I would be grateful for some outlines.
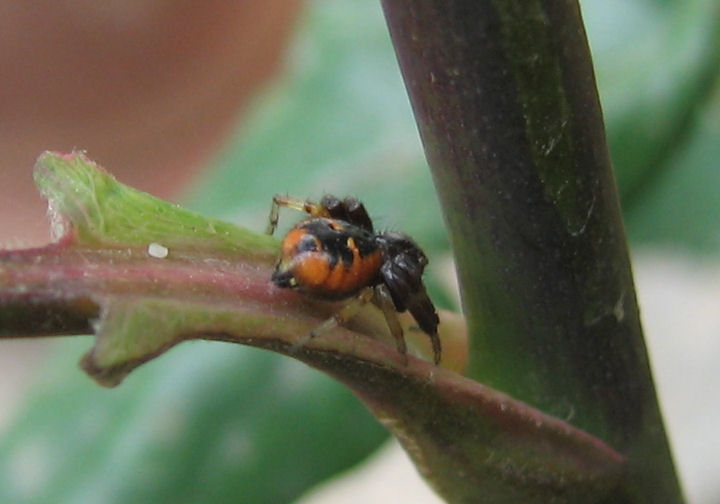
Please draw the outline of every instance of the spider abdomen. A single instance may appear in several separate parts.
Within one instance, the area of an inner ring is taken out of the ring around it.
[[[283,242],[282,253],[272,279],[278,286],[294,288],[309,295],[323,299],[340,300],[353,296],[366,287],[377,283],[378,274],[383,261],[382,251],[375,242],[371,233],[336,219],[312,218],[298,223],[286,236]]]

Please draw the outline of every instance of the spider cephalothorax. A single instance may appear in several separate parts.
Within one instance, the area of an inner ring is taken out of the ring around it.
[[[278,287],[291,288],[309,296],[330,300],[356,298],[324,325],[329,326],[340,324],[354,315],[362,304],[370,300],[382,310],[401,354],[406,351],[402,328],[397,320],[396,312],[409,311],[432,342],[435,363],[439,362],[441,355],[441,345],[437,332],[439,320],[434,306],[428,296],[422,280],[423,271],[428,262],[424,253],[410,237],[397,232],[375,233],[370,219],[363,205],[355,198],[339,199],[329,195],[324,196],[319,204],[286,196],[275,195],[273,201],[268,228],[269,235],[274,232],[278,219],[279,207],[284,206],[308,213],[311,217],[297,223],[284,238],[281,254],[271,279]]]

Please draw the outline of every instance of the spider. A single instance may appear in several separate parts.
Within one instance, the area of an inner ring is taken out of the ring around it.
[[[392,335],[395,339],[398,352],[406,356],[406,345],[397,313],[409,311],[422,331],[428,335],[432,344],[435,365],[441,360],[441,343],[437,333],[438,316],[422,281],[422,274],[428,261],[424,253],[409,236],[395,232],[374,233],[372,222],[362,203],[351,196],[342,200],[327,194],[317,203],[288,196],[276,195],[273,199],[266,234],[273,234],[277,226],[280,206],[308,213],[310,217],[302,220],[289,230],[283,241],[281,253],[272,275],[272,281],[277,287],[294,289],[312,298],[335,301],[352,299],[332,317],[309,333],[309,337],[342,324],[354,316],[366,302],[372,302],[381,310]]]

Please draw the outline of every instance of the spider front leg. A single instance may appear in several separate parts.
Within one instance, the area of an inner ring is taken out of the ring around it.
[[[326,207],[320,204],[286,195],[275,195],[273,198],[267,226],[266,230],[266,234],[272,235],[277,227],[279,216],[279,211],[280,207],[285,207],[306,213],[313,217],[331,217]]]
[[[319,204],[326,209],[330,217],[334,219],[339,219],[350,223],[373,233],[373,224],[363,204],[357,198],[351,197],[346,197],[343,201],[332,195],[324,195]]]

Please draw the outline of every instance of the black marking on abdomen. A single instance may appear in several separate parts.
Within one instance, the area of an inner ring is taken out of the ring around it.
[[[338,260],[342,261],[344,267],[348,269],[352,266],[354,259],[353,251],[348,245],[348,240],[352,238],[361,258],[368,256],[377,251],[378,247],[374,239],[374,235],[366,230],[343,221],[324,218],[310,218],[297,226],[306,230],[318,238],[323,251],[328,254],[331,269],[337,265]]]

